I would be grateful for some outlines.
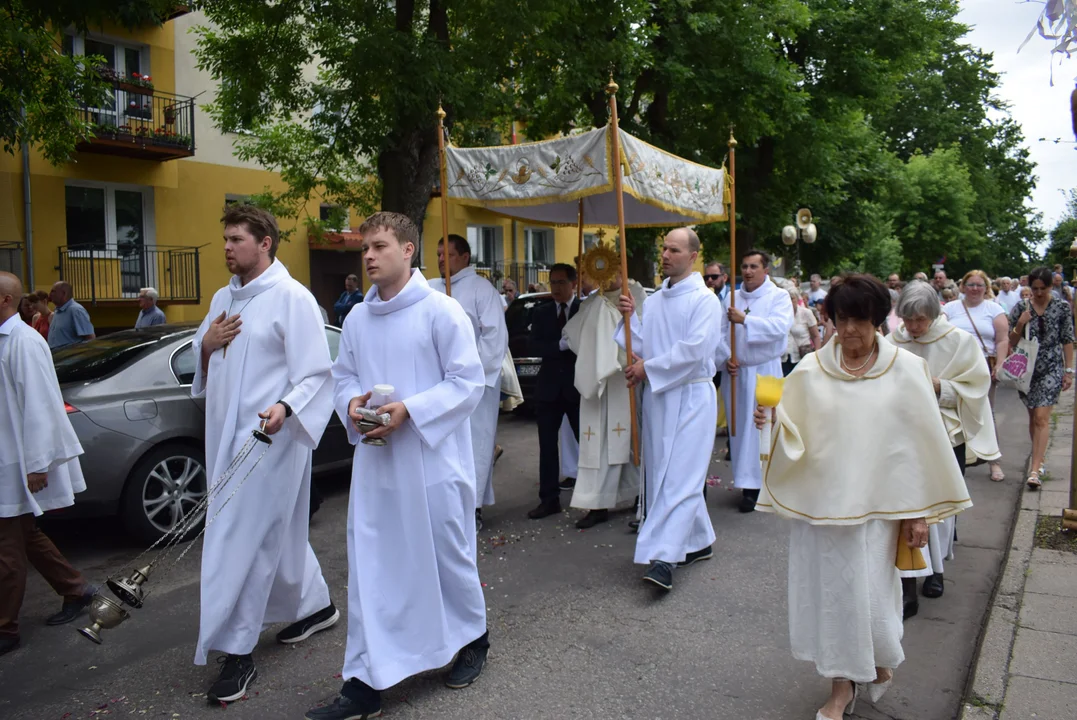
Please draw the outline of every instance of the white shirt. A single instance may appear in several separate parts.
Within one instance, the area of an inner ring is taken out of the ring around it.
[[[968,306],[963,302],[959,300],[944,305],[943,310],[951,324],[963,330],[976,337],[978,343],[982,342],[981,349],[986,350],[985,354],[992,357],[996,355],[996,338],[993,322],[994,318],[1006,312],[1000,304],[990,300],[984,300],[975,307]]]
[[[808,294],[809,303],[813,305],[820,303],[826,298],[827,292],[821,288],[810,291]]]

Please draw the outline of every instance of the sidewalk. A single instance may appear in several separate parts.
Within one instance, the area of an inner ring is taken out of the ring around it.
[[[1029,718],[1060,719],[1074,717],[1077,700],[1077,558],[1077,539],[1057,534],[1062,508],[1067,507],[1072,444],[1074,392],[1065,393],[1052,419],[1052,436],[1046,466],[1048,478],[1039,492],[1024,492],[1010,547],[986,625],[961,714],[962,720],[1013,720]],[[1053,521],[1054,532],[1042,526]],[[1069,550],[1044,549],[1051,545]],[[1041,527],[1037,544],[1037,522]]]

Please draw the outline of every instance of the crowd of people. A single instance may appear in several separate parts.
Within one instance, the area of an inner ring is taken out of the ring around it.
[[[769,254],[753,248],[739,258],[739,286],[717,262],[696,273],[701,241],[690,227],[668,232],[661,248],[663,283],[652,295],[615,277],[601,285],[564,263],[550,269],[551,302],[535,309],[528,352],[542,359],[535,392],[539,453],[539,504],[527,514],[536,521],[562,512],[561,492],[571,490],[581,529],[608,521],[612,510],[634,507],[635,563],[646,567],[642,580],[666,593],[684,568],[713,556],[715,533],[706,502],[706,481],[723,417],[740,512],[774,512],[790,520],[789,639],[794,657],[813,662],[832,689],[816,720],[839,720],[863,694],[878,701],[902,661],[902,621],[917,612],[918,598],[944,594],[944,564],[953,558],[956,515],[973,504],[963,477],[967,465],[987,463],[992,481],[1004,481],[992,409],[1001,365],[1023,341],[1039,343],[1031,381],[1019,395],[1029,411],[1031,449],[1025,483],[1038,489],[1052,406],[1074,378],[1072,296],[1049,268],[1037,268],[1014,284],[973,270],[953,285],[942,272],[904,282],[855,274],[809,281],[809,290],[772,278]],[[437,247],[442,278],[428,282],[412,264],[419,242],[418,228],[402,214],[377,212],[361,226],[364,268],[373,285],[361,298],[351,277],[333,311],[342,328],[338,357],[332,361],[315,299],[275,257],[280,233],[272,214],[240,204],[224,211],[224,257],[233,279],[215,294],[194,341],[193,395],[205,398],[207,476],[214,479],[203,546],[197,665],[222,652],[208,698],[225,703],[242,698],[257,675],[253,654],[263,626],[287,622],[277,641],[297,644],[341,619],[308,536],[311,455],[335,410],[355,447],[349,508],[347,639],[339,697],[309,710],[307,720],[342,720],[380,715],[382,691],[412,675],[452,664],[444,683],[455,690],[472,684],[483,670],[491,642],[477,560],[482,508],[493,504],[498,412],[515,382],[503,314],[509,299],[473,270],[468,240],[455,234]],[[26,390],[11,394],[3,438],[19,462],[5,466],[2,491],[18,515],[0,519],[0,544],[21,547],[22,564],[50,550],[33,532],[33,515],[69,504],[84,486],[77,464],[81,451],[64,414],[47,348],[57,327],[85,338],[68,288],[54,287],[55,314],[45,306],[27,320],[17,278],[0,273],[0,381]],[[84,606],[93,589],[73,568],[54,575],[67,622]],[[273,439],[264,459],[244,476],[225,472],[256,427]],[[565,426],[578,446],[577,478],[570,485],[558,481]],[[765,376],[785,377],[784,393],[774,409],[757,404],[757,385]],[[25,437],[14,429],[47,405],[56,411],[42,423],[56,431]],[[18,617],[0,603],[0,641]],[[772,442],[762,443],[760,430],[774,424]],[[149,292],[142,311],[154,316]],[[49,343],[37,326],[44,316]]]

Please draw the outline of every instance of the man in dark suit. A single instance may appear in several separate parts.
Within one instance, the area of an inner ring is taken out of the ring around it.
[[[576,270],[571,265],[559,263],[551,267],[549,279],[554,302],[536,308],[532,320],[529,341],[529,353],[542,359],[534,394],[539,438],[540,460],[540,504],[528,513],[530,518],[539,519],[561,512],[560,496],[558,439],[562,419],[567,416],[574,435],[578,441],[580,396],[574,385],[575,356],[562,341],[562,331],[568,321],[578,310],[580,302],[576,295]]]

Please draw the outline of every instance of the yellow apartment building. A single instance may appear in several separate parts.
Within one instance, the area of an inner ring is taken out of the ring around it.
[[[112,91],[104,107],[81,110],[97,129],[96,137],[80,146],[72,162],[54,167],[33,149],[27,156],[0,153],[0,268],[24,277],[28,290],[47,289],[59,279],[72,283],[75,298],[86,306],[98,332],[133,327],[138,313],[138,289],[152,285],[160,292],[160,305],[171,322],[202,320],[214,292],[230,279],[223,257],[220,217],[224,206],[267,188],[283,189],[279,175],[233,157],[234,135],[217,131],[203,106],[215,97],[215,82],[196,67],[192,27],[206,22],[201,13],[181,11],[163,25],[132,31],[106,26],[83,35],[63,34],[64,51],[74,55],[104,55],[112,74]],[[516,223],[480,209],[450,204],[449,230],[470,239],[474,261],[485,275],[514,277],[524,284],[547,280],[546,267],[557,261],[571,263],[577,254],[578,230]],[[348,227],[321,242],[308,241],[299,231],[281,245],[278,256],[294,277],[311,287],[320,305],[330,311],[350,272],[363,276],[357,236],[352,230],[363,220],[351,212]],[[441,202],[433,197],[424,225],[420,264],[428,278],[436,274],[436,246],[441,234]],[[306,210],[313,216],[322,210],[314,203]],[[588,245],[596,236],[587,232]]]

